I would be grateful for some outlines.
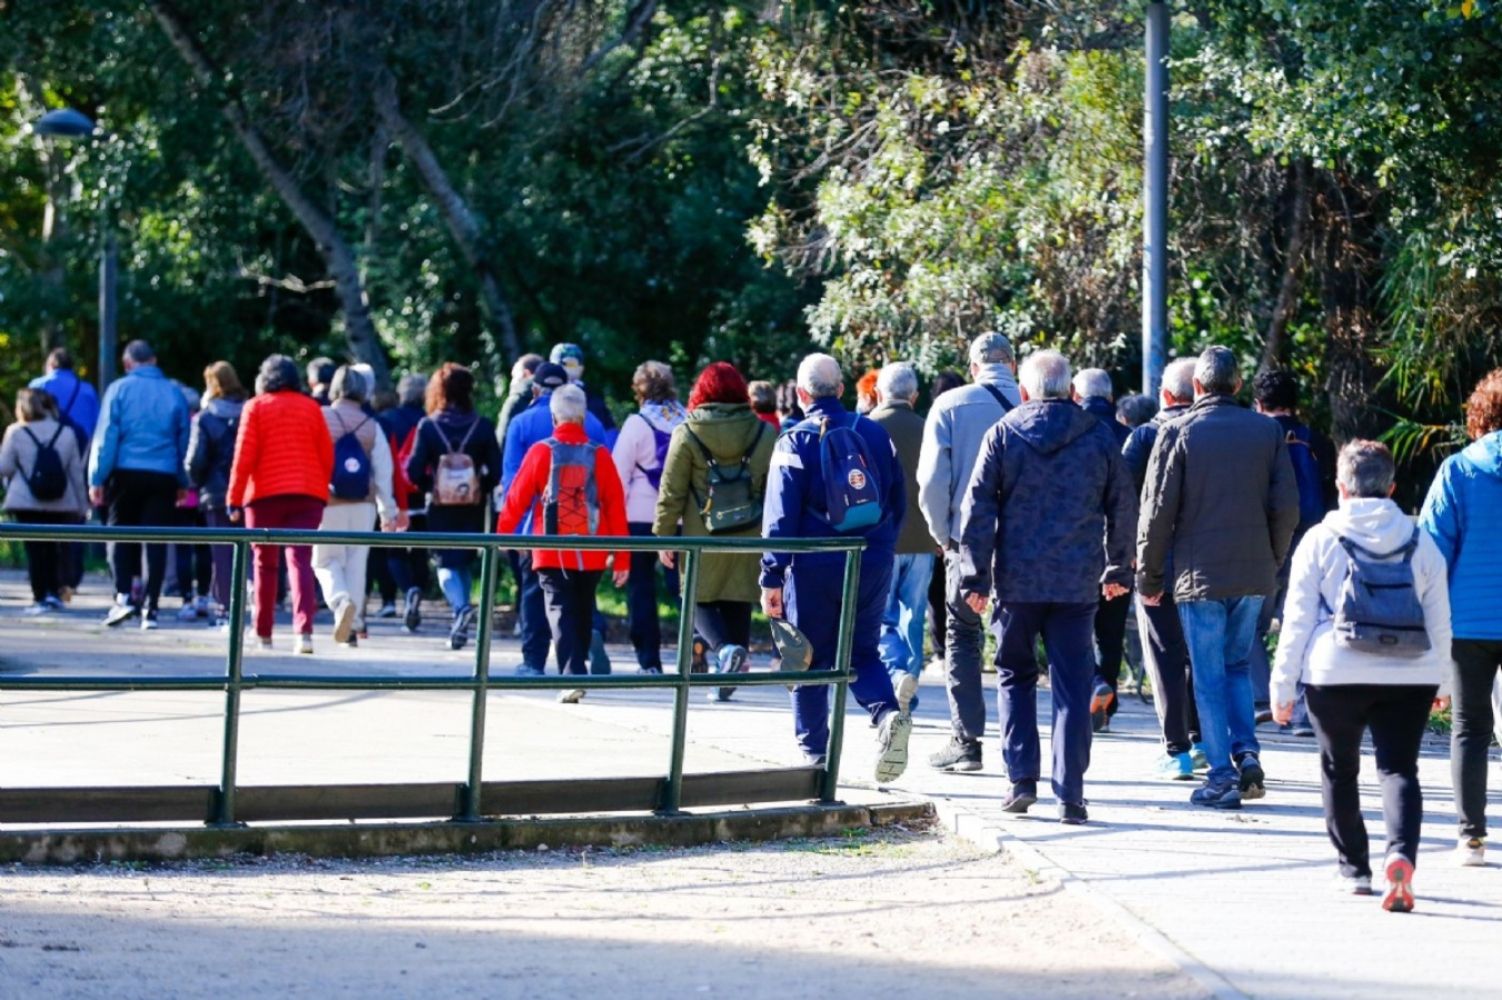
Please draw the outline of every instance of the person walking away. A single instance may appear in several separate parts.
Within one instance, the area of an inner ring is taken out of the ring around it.
[[[1132,601],[1130,593],[1100,602],[1094,626],[1095,645],[1098,664],[1092,692],[1090,712],[1094,732],[1108,732],[1111,718],[1119,707],[1117,693],[1126,640],[1127,623]],[[1096,417],[1112,434],[1120,447],[1124,447],[1131,431],[1116,418],[1116,408],[1113,402],[1113,387],[1109,373],[1100,368],[1086,368],[1075,374],[1072,384],[1072,397],[1079,407]]]
[[[530,447],[506,496],[495,530],[502,535],[516,532],[529,511],[532,535],[565,538],[572,536],[624,536],[627,532],[626,497],[609,449],[590,441],[583,427],[588,410],[585,392],[576,386],[564,386],[552,393],[548,404],[555,426],[552,436]],[[587,675],[597,589],[604,571],[613,559],[615,586],[625,586],[629,575],[629,554],[620,552],[534,549],[535,565],[546,598],[547,614],[560,674]],[[584,689],[560,691],[559,702],[576,703],[584,697]]]
[[[19,524],[60,525],[81,524],[88,511],[84,455],[73,429],[62,421],[52,396],[45,390],[27,388],[17,392],[14,423],[6,429],[0,448],[0,479],[5,480],[4,510]],[[23,614],[34,616],[64,610],[62,594],[71,577],[70,543],[28,540],[23,543],[33,602]]]
[[[409,373],[399,380],[397,388],[398,405],[377,415],[393,456],[393,494],[398,508],[407,515],[408,530],[418,532],[427,531],[425,495],[414,487],[406,477],[405,466],[415,442],[416,429],[425,416],[424,401],[428,379],[419,373]],[[396,588],[403,596],[401,615],[404,631],[414,635],[421,623],[421,602],[430,582],[428,549],[419,547],[386,549],[375,558],[385,558]]]
[[[770,381],[753,381],[748,384],[748,394],[753,413],[772,428],[774,433],[780,433],[781,423],[778,413],[778,403],[776,387]]]
[[[1158,412],[1158,404],[1148,396],[1137,394],[1132,394],[1122,398],[1116,405],[1116,420],[1130,432],[1150,422]]]
[[[178,614],[178,621],[189,622],[211,617],[208,595],[212,580],[211,554],[207,545],[181,542],[175,542],[168,545],[173,579],[169,583],[183,602]],[[189,487],[176,504],[176,526],[183,528],[201,528],[207,525],[199,503],[198,491],[194,488],[189,475]],[[189,413],[189,443],[184,465],[185,472],[192,450],[192,428],[203,403],[198,389],[173,380],[182,394]]]
[[[640,410],[626,418],[611,453],[619,478],[625,487],[628,525],[631,536],[651,537],[666,457],[674,429],[686,419],[686,411],[678,402],[672,370],[663,362],[647,361],[637,367],[631,383]],[[658,605],[657,556],[650,551],[629,553],[630,575],[627,592],[629,631],[641,673],[662,673],[661,636]],[[670,581],[670,590],[677,591],[676,581]]]
[[[571,343],[559,343],[550,350],[549,362],[564,369],[570,384],[576,385],[586,393],[589,413],[597,420],[604,431],[604,443],[609,447],[613,447],[617,434],[616,423],[602,394],[584,382],[585,362],[584,352],[579,345]]]
[[[1453,630],[1453,725],[1451,737],[1451,761],[1459,825],[1458,861],[1465,866],[1485,865],[1488,748],[1497,717],[1490,696],[1502,670],[1502,546],[1502,371],[1500,367],[1481,379],[1465,405],[1466,429],[1472,443],[1444,461],[1425,498],[1419,521],[1446,559]]]
[[[916,707],[920,678],[924,663],[924,625],[927,597],[934,566],[934,547],[920,509],[917,473],[926,420],[914,411],[919,392],[917,372],[910,365],[898,362],[881,368],[876,385],[878,404],[869,416],[891,437],[904,478],[907,507],[896,546],[892,583],[882,623],[880,655],[892,679],[899,707],[907,713]]]
[[[334,373],[329,387],[330,405],[321,410],[333,445],[328,505],[324,509],[319,530],[334,532],[365,532],[379,520],[382,531],[400,531],[406,528],[405,516],[399,513],[392,492],[393,461],[388,441],[377,422],[362,410],[373,386],[364,374],[349,366],[342,366]],[[334,618],[333,642],[347,646],[357,645],[357,635],[365,630],[366,573],[370,549],[369,545],[315,544],[312,556],[313,572]]]
[[[1147,639],[1143,646],[1144,666],[1151,680],[1155,708],[1163,739],[1164,756],[1159,756],[1155,770],[1156,776],[1175,781],[1193,781],[1196,771],[1209,767],[1201,743],[1198,713],[1194,702],[1189,655],[1173,594],[1166,590],[1156,604],[1135,600],[1139,634]],[[1183,357],[1168,364],[1163,374],[1160,392],[1162,405],[1156,416],[1133,431],[1123,449],[1123,457],[1132,476],[1135,494],[1142,497],[1153,447],[1162,426],[1186,414],[1194,400],[1193,377],[1197,360]],[[1174,577],[1169,556],[1164,571],[1167,578]]]
[[[1037,718],[1038,642],[1040,636],[1047,654],[1053,715],[1051,779],[1061,822],[1075,826],[1089,820],[1083,786],[1091,748],[1091,685],[1096,669],[1092,638],[1099,601],[1118,599],[1127,594],[1138,501],[1114,434],[1092,415],[1071,403],[1069,363],[1060,352],[1036,351],[1023,364],[1020,377],[1023,402],[987,433],[971,482],[960,525],[963,598],[974,613],[981,616],[994,590],[997,637],[998,704],[1004,757],[1011,786],[1002,806],[1005,812],[1024,813],[1036,802],[1041,765]]]
[[[1295,550],[1305,533],[1320,522],[1327,512],[1336,506],[1334,487],[1335,453],[1331,442],[1297,419],[1298,384],[1293,374],[1285,369],[1259,372],[1253,381],[1254,410],[1276,421],[1284,433],[1299,492],[1299,521],[1292,544]],[[1293,550],[1279,570],[1277,592],[1264,604],[1252,650],[1251,665],[1255,704],[1260,708],[1268,697],[1270,670],[1266,640],[1281,618]],[[1291,723],[1281,728],[1284,733],[1306,738],[1314,736],[1303,697],[1299,696]]]
[[[928,621],[929,639],[933,652],[930,668],[944,670],[948,618],[946,600],[946,573],[937,571],[932,574],[928,595]],[[931,403],[950,390],[962,387],[966,384],[964,377],[952,370],[945,370],[936,375],[930,386]],[[942,570],[944,555],[943,547],[935,547],[936,566]]]
[[[427,527],[430,532],[479,534],[485,530],[485,500],[494,490],[500,477],[500,455],[490,423],[474,411],[474,376],[468,368],[449,361],[431,376],[426,392],[426,416],[418,427],[406,468],[407,479],[427,496]],[[438,581],[452,611],[448,645],[454,651],[466,645],[476,612],[471,600],[476,550],[460,548],[438,550]]]
[[[318,357],[309,362],[305,369],[309,394],[314,401],[325,407],[330,404],[329,385],[337,368],[336,363],[329,357]]]
[[[846,411],[839,400],[845,390],[838,362],[826,354],[811,354],[800,363],[797,379],[799,398],[809,416],[779,438],[772,457],[763,514],[763,533],[771,550],[763,554],[760,580],[762,609],[770,619],[784,618],[806,636],[813,649],[812,669],[835,669],[842,593],[832,581],[842,578],[843,553],[790,554],[775,552],[777,538],[863,537],[867,545],[860,562],[849,666],[853,676],[848,688],[877,729],[876,782],[888,783],[901,776],[906,767],[912,722],[900,709],[879,649],[880,627],[890,589],[894,550],[906,506],[903,477],[889,435],[876,422]],[[826,763],[829,737],[829,688],[822,685],[795,687],[792,693],[796,739],[807,761],[819,767]]]
[[[534,401],[533,381],[537,368],[546,361],[540,354],[528,353],[519,358],[511,370],[506,396],[499,410],[496,427],[497,444],[501,447],[503,462],[507,430],[511,419],[528,409]]]
[[[283,355],[272,354],[263,361],[257,379],[257,394],[242,410],[227,494],[230,521],[251,528],[276,528],[309,531],[319,528],[327,500],[334,449],[320,405],[302,391],[295,362]],[[284,555],[293,612],[294,652],[305,655],[313,653],[312,635],[318,600],[310,545],[254,545],[254,627],[260,651],[271,651],[280,575]]]
[[[502,495],[508,492],[525,456],[532,446],[552,436],[552,418],[547,400],[551,393],[568,384],[568,375],[562,366],[547,362],[538,366],[532,377],[532,405],[512,418],[508,424],[502,458],[500,485]],[[533,556],[530,550],[519,550],[515,566],[519,585],[518,612],[521,640],[522,663],[518,672],[523,675],[543,676],[551,638],[540,579],[533,569]],[[606,441],[605,427],[591,413],[584,422],[585,431],[590,440],[602,444]],[[525,516],[518,530],[524,534],[531,534],[530,518]]]
[[[1383,870],[1388,884],[1382,907],[1402,913],[1414,909],[1412,882],[1419,849],[1423,807],[1417,760],[1432,708],[1447,705],[1440,697],[1450,669],[1450,612],[1445,561],[1436,544],[1391,500],[1396,466],[1386,445],[1357,439],[1339,453],[1337,478],[1341,505],[1305,534],[1293,557],[1271,687],[1274,719],[1285,725],[1294,715],[1296,701],[1303,693],[1319,743],[1326,828],[1338,856],[1337,884],[1342,891],[1366,896],[1373,891],[1367,830],[1361,814],[1359,783],[1362,735],[1370,729],[1380,779],[1387,835]]]
[[[1149,605],[1162,603],[1169,557],[1175,577],[1172,588],[1192,665],[1194,690],[1209,768],[1205,784],[1191,795],[1192,804],[1219,809],[1240,809],[1243,800],[1265,796],[1265,776],[1256,735],[1248,661],[1262,602],[1275,589],[1277,568],[1283,563],[1298,519],[1298,491],[1283,435],[1276,422],[1242,408],[1234,399],[1242,384],[1233,352],[1214,345],[1199,355],[1193,378],[1195,401],[1187,413],[1160,428],[1150,457],[1138,528],[1138,590]]]
[[[231,526],[227,496],[239,425],[247,394],[233,366],[225,361],[217,361],[206,367],[203,375],[205,387],[201,409],[192,422],[186,465],[189,482],[198,492],[199,505],[206,527],[224,529]],[[233,574],[233,547],[228,545],[210,545],[211,571],[210,593],[213,598],[213,626],[227,629]]]
[[[58,347],[49,352],[42,375],[30,381],[28,388],[47,391],[56,403],[61,421],[73,429],[78,438],[78,450],[87,463],[91,443],[98,421],[100,409],[99,397],[93,385],[79,378],[74,371],[74,361],[68,348]],[[67,562],[65,577],[60,596],[66,604],[80,585],[84,572],[85,543],[63,543]]]
[[[856,413],[862,415],[868,415],[878,406],[877,383],[880,371],[876,369],[870,369],[858,379],[856,387],[857,399]]]
[[[677,537],[747,538],[760,536],[768,476],[777,435],[751,411],[747,385],[741,373],[727,362],[714,362],[701,371],[690,393],[686,421],[674,430],[666,457],[651,531],[662,540]],[[722,674],[730,675],[747,670],[753,608],[759,598],[759,556],[752,554],[706,552],[700,555],[694,628],[706,651],[706,659]],[[729,701],[735,689],[724,685],[708,693],[710,701]],[[665,565],[677,569],[677,554],[669,549],[659,556]]]
[[[126,527],[169,526],[175,521],[175,505],[187,491],[185,463],[189,433],[188,411],[182,393],[158,368],[155,353],[145,341],[135,340],[126,345],[121,362],[126,374],[107,387],[89,461],[89,501],[95,506],[107,506],[107,524]],[[110,628],[139,616],[142,630],[155,629],[166,564],[165,545],[146,544],[146,582],[141,606],[132,602],[132,581],[140,575],[141,544],[115,544],[109,548],[116,600],[103,622]]]
[[[971,343],[969,350],[971,384],[938,395],[927,418],[917,474],[920,507],[931,538],[943,551],[946,598],[945,672],[953,735],[945,748],[930,757],[930,766],[943,771],[979,771],[982,767],[982,744],[986,722],[985,697],[981,678],[984,641],[982,620],[962,598],[959,544],[961,514],[975,463],[987,432],[1022,401],[1015,379],[1016,365],[1010,341],[1000,333],[984,333]]]

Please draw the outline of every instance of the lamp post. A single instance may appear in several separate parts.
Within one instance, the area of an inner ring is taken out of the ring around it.
[[[98,278],[99,344],[98,389],[101,398],[114,377],[117,351],[117,311],[118,249],[113,225],[109,210],[109,193],[107,189],[102,199],[100,226],[100,252]],[[46,140],[67,143],[104,138],[93,119],[71,108],[48,111],[33,123],[32,130]]]
[[[1143,393],[1156,400],[1167,356],[1167,271],[1168,159],[1169,19],[1167,3],[1154,1],[1146,4],[1146,64],[1144,106],[1144,220],[1142,309]]]

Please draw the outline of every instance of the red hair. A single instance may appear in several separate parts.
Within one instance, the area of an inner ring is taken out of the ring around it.
[[[748,385],[741,373],[728,362],[714,362],[706,367],[697,377],[688,400],[687,409],[692,410],[708,403],[740,403],[749,405]]]

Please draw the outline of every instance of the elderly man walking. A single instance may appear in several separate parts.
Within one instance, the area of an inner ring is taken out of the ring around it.
[[[1014,378],[1016,366],[1010,341],[1001,333],[986,333],[973,340],[969,350],[971,384],[945,393],[936,400],[926,422],[918,469],[919,505],[931,536],[943,553],[947,617],[945,643],[946,680],[951,714],[952,738],[944,749],[930,757],[930,765],[942,771],[979,771],[982,766],[982,744],[986,720],[981,664],[984,643],[981,617],[962,599],[959,542],[962,507],[981,445],[988,431],[1022,400]]]
[[[1282,430],[1275,421],[1239,406],[1234,397],[1242,383],[1232,351],[1213,345],[1200,355],[1193,377],[1195,401],[1185,415],[1161,427],[1149,462],[1138,533],[1138,590],[1147,605],[1161,604],[1166,587],[1166,569],[1170,556],[1175,577],[1172,588],[1192,665],[1195,698],[1210,769],[1205,784],[1190,796],[1194,805],[1239,810],[1243,800],[1263,797],[1265,780],[1256,733],[1249,659],[1262,603],[1275,589],[1277,572],[1285,559],[1300,515],[1298,491]]]
[[[1003,806],[1006,812],[1025,813],[1036,800],[1041,767],[1037,716],[1037,641],[1041,634],[1048,658],[1053,712],[1051,783],[1062,823],[1079,825],[1088,819],[1083,789],[1092,736],[1089,711],[1095,664],[1092,636],[1098,602],[1128,594],[1137,499],[1114,435],[1094,417],[1071,403],[1069,362],[1058,352],[1045,350],[1028,357],[1021,373],[1023,403],[987,434],[969,487],[961,522],[962,593],[970,610],[980,616],[994,590],[996,601],[998,700],[1004,755],[1011,787]]]
[[[919,680],[923,667],[923,642],[928,590],[934,567],[934,549],[918,506],[917,469],[926,421],[914,410],[919,390],[917,373],[909,363],[892,363],[881,369],[876,383],[878,404],[869,416],[890,435],[903,475],[907,504],[896,548],[891,588],[882,625],[880,646],[882,660],[890,674],[900,707],[907,712],[916,706]]]
[[[877,782],[892,782],[905,771],[912,722],[900,708],[879,651],[880,626],[890,590],[895,546],[906,503],[903,475],[888,434],[875,421],[847,412],[839,400],[845,388],[837,361],[826,354],[813,354],[800,363],[797,379],[798,400],[808,416],[779,438],[772,456],[763,511],[763,534],[773,546],[778,538],[863,537],[868,544],[861,558],[851,651],[851,692],[878,729]],[[762,558],[762,607],[769,618],[785,618],[805,635],[813,648],[813,669],[834,669],[841,611],[843,553],[791,554],[768,551]],[[808,761],[823,766],[829,738],[829,687],[822,685],[797,686],[792,693],[796,738]]]

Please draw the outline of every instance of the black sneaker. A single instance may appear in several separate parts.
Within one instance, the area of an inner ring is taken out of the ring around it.
[[[1242,799],[1240,790],[1234,782],[1218,784],[1208,782],[1192,793],[1190,801],[1193,805],[1220,810],[1239,810],[1242,806]]]
[[[1093,688],[1090,709],[1093,732],[1097,733],[1108,732],[1110,725],[1110,710],[1116,699],[1116,695],[1112,688],[1104,680],[1097,680]]]
[[[1085,802],[1078,803],[1059,803],[1059,820],[1062,825],[1085,825],[1088,821],[1088,813]]]
[[[420,588],[412,587],[406,592],[403,620],[403,627],[409,633],[415,633],[421,624],[421,616],[420,609],[422,596]]]
[[[119,600],[108,611],[104,621],[104,626],[113,628],[137,616],[141,613],[140,607],[127,601]]]
[[[475,614],[474,608],[468,606],[455,613],[448,638],[449,649],[457,651],[463,649],[468,640],[469,629],[473,621]]]
[[[1265,773],[1260,764],[1258,757],[1254,754],[1246,754],[1238,761],[1239,777],[1239,789],[1241,796],[1244,800],[1257,800],[1265,797]]]
[[[953,772],[974,772],[982,770],[982,748],[979,741],[969,741],[953,736],[943,750],[930,756],[929,760],[930,766],[940,771]]]
[[[1014,814],[1026,814],[1031,806],[1037,802],[1036,783],[1028,781],[1013,783],[1002,804],[1003,812]]]

